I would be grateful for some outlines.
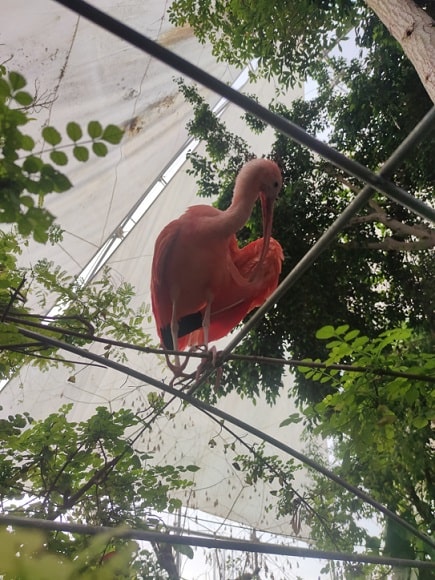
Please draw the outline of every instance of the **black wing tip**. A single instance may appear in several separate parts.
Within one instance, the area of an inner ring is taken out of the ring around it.
[[[187,315],[183,317],[179,320],[179,324],[178,337],[182,337],[202,327],[202,313],[199,311],[194,313]],[[173,350],[174,347],[173,342],[171,328],[169,324],[159,330],[161,330],[161,336],[164,347],[169,350]]]

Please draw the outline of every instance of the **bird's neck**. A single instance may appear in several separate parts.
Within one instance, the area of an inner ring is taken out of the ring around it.
[[[241,229],[249,219],[256,201],[258,199],[260,192],[258,188],[248,179],[240,179],[240,175],[234,188],[233,199],[231,205],[225,212],[225,219],[231,233],[235,233]]]
[[[255,200],[254,199],[254,203],[249,207],[246,206],[246,204],[240,204],[238,205],[233,203],[225,212],[225,224],[229,234],[235,233],[239,231],[246,223],[250,217]]]

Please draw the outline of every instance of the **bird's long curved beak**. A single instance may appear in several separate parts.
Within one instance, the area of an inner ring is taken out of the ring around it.
[[[261,254],[257,265],[255,269],[252,277],[255,277],[267,253],[271,236],[272,228],[273,216],[273,212],[275,200],[261,193],[260,197],[262,208],[263,234],[263,244]]]

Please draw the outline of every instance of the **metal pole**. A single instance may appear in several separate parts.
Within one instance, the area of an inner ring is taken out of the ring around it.
[[[301,557],[393,566],[424,569],[435,569],[435,562],[406,559],[351,553],[343,553],[303,548],[299,547],[245,540],[209,538],[149,531],[136,529],[116,528],[47,520],[4,515],[0,515],[0,525],[38,529],[42,530],[59,531],[90,535],[106,534],[115,537],[127,538],[160,543],[178,544],[225,550],[232,550],[255,553],[262,553],[297,557]]]

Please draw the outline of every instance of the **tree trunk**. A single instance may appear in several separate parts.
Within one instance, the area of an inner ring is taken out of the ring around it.
[[[406,55],[413,65],[431,99],[435,104],[435,22],[427,12],[422,9],[412,0],[365,0],[366,4],[373,10],[392,35],[401,45]]]

